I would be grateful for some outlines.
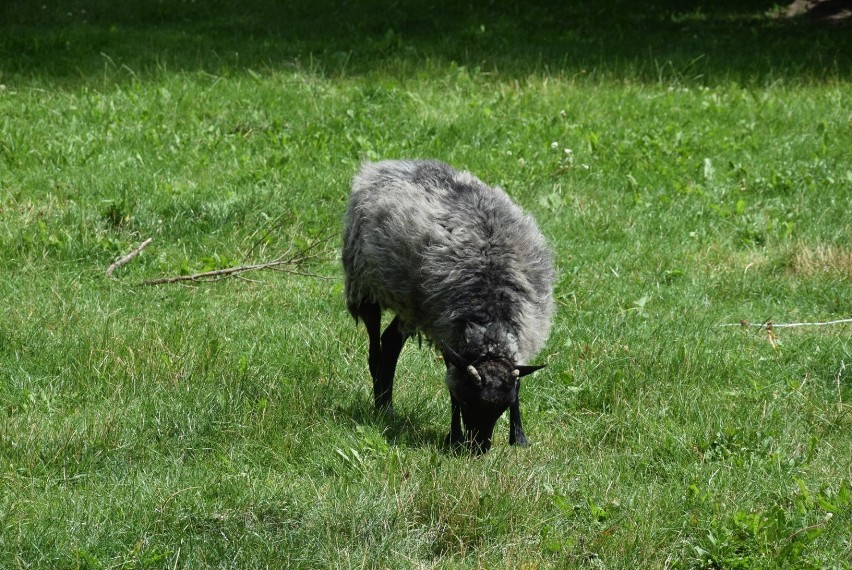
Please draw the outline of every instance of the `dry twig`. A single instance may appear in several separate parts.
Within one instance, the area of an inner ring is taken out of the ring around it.
[[[823,520],[815,524],[804,527],[794,532],[788,536],[785,542],[789,542],[793,540],[797,535],[825,526],[833,517],[833,513],[829,512],[823,519]]]
[[[268,225],[260,238],[253,242],[248,251],[244,254],[243,258],[244,260],[250,257],[256,248],[262,243],[274,232],[282,228],[287,222],[291,221],[291,216],[287,215],[281,215],[276,218]],[[248,239],[253,239],[264,228],[259,226],[251,235]]]
[[[728,323],[716,325],[720,327],[742,327],[740,328],[753,327],[765,330],[767,335],[767,339],[772,348],[777,350],[779,345],[778,336],[774,330],[778,328],[788,328],[812,326],[825,326],[841,324],[852,323],[852,318],[820,322],[778,323],[773,323],[770,319],[762,323],[751,323],[743,319],[738,323]]]
[[[123,257],[116,260],[108,267],[105,273],[106,277],[111,277],[114,271],[118,268],[130,262],[134,258],[148,245],[152,242],[153,238],[149,238],[144,241],[135,249]]]
[[[809,326],[826,326],[839,324],[852,323],[852,318],[851,318],[822,322],[810,322],[788,323],[774,323],[770,321],[767,321],[763,323],[751,323],[745,320],[743,320],[738,323],[731,323],[719,324],[720,327],[733,327],[737,326],[742,327],[751,327],[764,328],[771,331],[774,328],[787,328]]]
[[[292,247],[276,259],[272,261],[255,264],[238,266],[196,273],[189,275],[180,275],[160,278],[143,281],[141,285],[149,286],[185,282],[205,282],[216,281],[232,277],[242,278],[241,274],[248,272],[268,269],[288,273],[313,277],[321,279],[332,279],[334,278],[305,271],[300,268],[306,263],[321,256],[325,251],[318,250],[320,245],[328,242],[335,234],[331,234],[312,242],[302,249],[294,252]]]

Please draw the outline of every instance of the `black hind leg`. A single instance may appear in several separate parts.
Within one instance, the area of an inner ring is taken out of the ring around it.
[[[359,306],[354,312],[364,323],[368,333],[369,342],[368,363],[371,376],[373,380],[374,393],[377,393],[377,388],[381,383],[382,356],[381,343],[381,309],[378,304],[366,303]],[[379,405],[378,398],[375,404]]]
[[[365,303],[358,306],[353,313],[364,322],[368,332],[369,342],[368,362],[373,384],[375,404],[377,408],[390,410],[392,406],[392,396],[394,375],[399,355],[403,346],[409,335],[402,332],[399,318],[395,317],[382,334],[381,331],[381,309],[378,304],[370,303]]]
[[[374,392],[375,404],[377,408],[391,409],[394,376],[399,355],[403,346],[409,335],[401,331],[399,316],[396,316],[385,330],[381,337],[381,358],[378,376],[374,376]]]

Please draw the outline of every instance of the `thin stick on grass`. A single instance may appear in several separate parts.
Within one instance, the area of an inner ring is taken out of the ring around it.
[[[287,215],[282,215],[277,218],[270,224],[266,228],[262,236],[254,242],[246,253],[244,259],[248,258],[261,243],[270,235],[282,227],[290,220],[291,216]],[[255,230],[249,238],[250,239],[254,238],[263,228],[262,227]]]
[[[806,532],[825,526],[833,517],[833,513],[828,512],[823,520],[818,523],[804,527],[796,531],[791,534],[786,538],[785,542],[789,542],[799,535]]]
[[[852,318],[845,318],[836,320],[821,322],[778,323],[776,323],[769,321],[762,323],[751,323],[744,320],[737,323],[731,323],[719,324],[720,327],[740,327],[775,328],[786,328],[810,326],[827,326],[841,324],[852,323]]]
[[[154,279],[144,281],[140,284],[149,286],[190,281],[195,282],[215,281],[230,277],[238,277],[240,273],[268,269],[272,269],[283,272],[314,277],[324,279],[331,279],[330,277],[297,270],[288,269],[282,266],[297,264],[298,260],[283,259],[259,264],[239,266],[228,268],[197,273],[190,275],[181,275]]]
[[[329,280],[336,279],[333,277],[325,276],[309,272],[302,269],[305,263],[321,256],[325,252],[316,250],[321,245],[328,242],[336,233],[316,240],[311,243],[304,248],[294,253],[292,247],[276,259],[272,261],[255,264],[237,266],[185,275],[171,276],[143,281],[140,285],[149,286],[186,282],[210,282],[235,277],[240,277],[243,273],[262,270],[273,270],[293,274]]]
[[[145,240],[136,248],[123,257],[120,258],[115,261],[107,268],[105,273],[106,277],[111,277],[113,273],[116,269],[125,265],[137,256],[148,245],[152,242],[153,238],[149,238]]]

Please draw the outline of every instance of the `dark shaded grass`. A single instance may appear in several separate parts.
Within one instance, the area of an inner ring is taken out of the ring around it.
[[[385,68],[407,77],[419,74],[425,61],[444,66],[450,63],[520,77],[532,72],[652,81],[695,81],[712,84],[727,81],[745,83],[848,78],[850,70],[850,41],[846,28],[780,18],[776,2],[584,2],[467,3],[425,1],[365,2],[234,2],[226,0],[211,2],[129,2],[118,10],[112,2],[71,0],[58,3],[6,3],[0,11],[2,69],[7,74],[93,80],[104,75],[130,75],[156,69],[176,71],[201,70],[223,76],[236,70],[298,67],[338,74],[359,74]]]

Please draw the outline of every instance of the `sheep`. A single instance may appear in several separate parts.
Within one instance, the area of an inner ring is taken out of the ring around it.
[[[472,174],[432,160],[390,160],[364,164],[354,179],[345,217],[342,255],[345,302],[353,318],[364,323],[369,337],[368,364],[373,383],[374,402],[377,409],[391,410],[394,374],[401,349],[410,335],[423,333],[442,353],[446,368],[445,381],[451,396],[451,428],[446,442],[454,447],[468,442],[481,453],[489,450],[495,423],[508,407],[510,411],[509,445],[530,445],[523,431],[519,406],[520,378],[544,367],[527,365],[548,340],[554,308],[553,295],[554,271],[551,253],[533,218],[518,207],[501,188],[486,185]],[[396,314],[382,334],[381,314],[384,309]]]

